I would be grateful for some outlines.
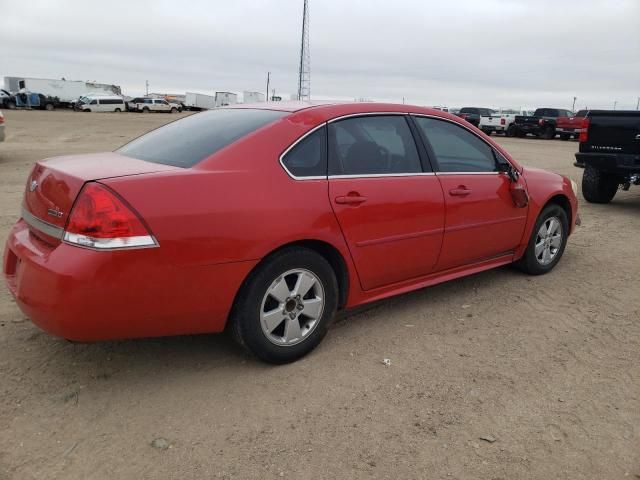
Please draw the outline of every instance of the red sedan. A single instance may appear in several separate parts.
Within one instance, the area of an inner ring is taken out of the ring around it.
[[[508,153],[477,129],[453,115],[427,108],[385,104],[267,104],[260,107],[235,107],[195,114],[139,137],[113,153],[64,156],[37,163],[27,181],[21,218],[11,230],[5,249],[3,271],[9,288],[23,312],[44,330],[65,338],[80,341],[219,332],[228,326],[242,345],[265,361],[280,363],[296,360],[319,344],[337,311],[511,263],[531,274],[548,273],[560,260],[569,235],[579,221],[574,183],[558,174],[521,167]]]

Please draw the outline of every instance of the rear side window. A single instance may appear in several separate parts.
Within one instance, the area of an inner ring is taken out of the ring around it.
[[[496,164],[492,148],[478,137],[462,127],[450,122],[436,119],[421,117],[415,117],[417,124],[425,136],[435,154],[440,172],[496,172]]]
[[[117,150],[120,154],[135,158],[152,162],[186,168],[191,167],[207,157],[254,131],[289,114],[288,112],[252,109],[221,109],[198,113],[166,125],[150,132],[136,139]]]
[[[283,156],[283,163],[287,170],[295,177],[316,177],[320,176],[325,177],[327,173],[326,136],[326,127],[322,127],[305,137]]]
[[[337,121],[329,124],[329,175],[365,175],[419,173],[422,169],[414,139],[404,116],[395,115],[393,116],[364,116]]]

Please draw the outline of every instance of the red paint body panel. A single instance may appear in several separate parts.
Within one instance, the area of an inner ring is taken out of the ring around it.
[[[531,198],[527,209],[514,208],[505,175],[421,175],[381,178],[293,180],[280,165],[279,156],[298,138],[326,121],[345,115],[376,112],[422,113],[466,124],[458,117],[439,111],[403,105],[357,103],[324,105],[288,104],[260,106],[292,113],[228,146],[191,168],[183,169],[132,159],[113,153],[58,158],[43,163],[35,178],[46,186],[38,193],[25,192],[25,208],[36,218],[62,228],[77,194],[86,181],[100,181],[119,195],[141,216],[160,246],[154,248],[107,251],[96,251],[50,240],[20,219],[11,231],[6,244],[3,269],[5,278],[21,309],[43,329],[60,336],[82,341],[222,331],[241,283],[266,255],[290,243],[311,240],[331,246],[344,260],[349,285],[345,307],[350,307],[484,270],[513,261],[522,254],[540,209],[555,195],[564,195],[571,204],[573,226],[578,205],[568,180],[556,174],[521,167],[499,146],[477,130],[473,130],[516,166]],[[359,205],[335,203],[335,197],[348,196],[353,191],[368,199]],[[448,192],[463,185],[474,191],[467,196],[452,198]],[[57,219],[46,215],[52,205],[65,213]]]
[[[444,222],[444,210],[442,190],[436,176],[408,176],[400,177],[337,179],[329,179],[329,196],[358,271],[362,289],[368,290],[428,274],[434,270],[441,247]],[[336,204],[337,197],[361,194],[367,200],[357,204]]]
[[[438,177],[445,193],[446,211],[446,222],[443,246],[437,270],[445,270],[514,251],[521,243],[527,218],[527,209],[517,208],[510,194],[510,179],[506,174],[456,175],[439,174]],[[459,190],[463,190],[465,195],[454,195]]]

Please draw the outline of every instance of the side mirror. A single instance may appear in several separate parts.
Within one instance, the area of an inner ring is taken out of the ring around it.
[[[498,172],[505,173],[509,176],[510,180],[514,183],[518,182],[519,174],[517,171],[509,162],[505,161],[498,161],[497,168]]]

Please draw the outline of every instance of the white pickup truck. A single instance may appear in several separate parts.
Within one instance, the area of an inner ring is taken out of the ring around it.
[[[504,134],[509,137],[516,136],[516,128],[514,124],[515,118],[518,115],[531,115],[534,110],[528,110],[522,109],[520,110],[503,110],[495,115],[487,117],[481,117],[479,128],[488,135],[494,132]]]

